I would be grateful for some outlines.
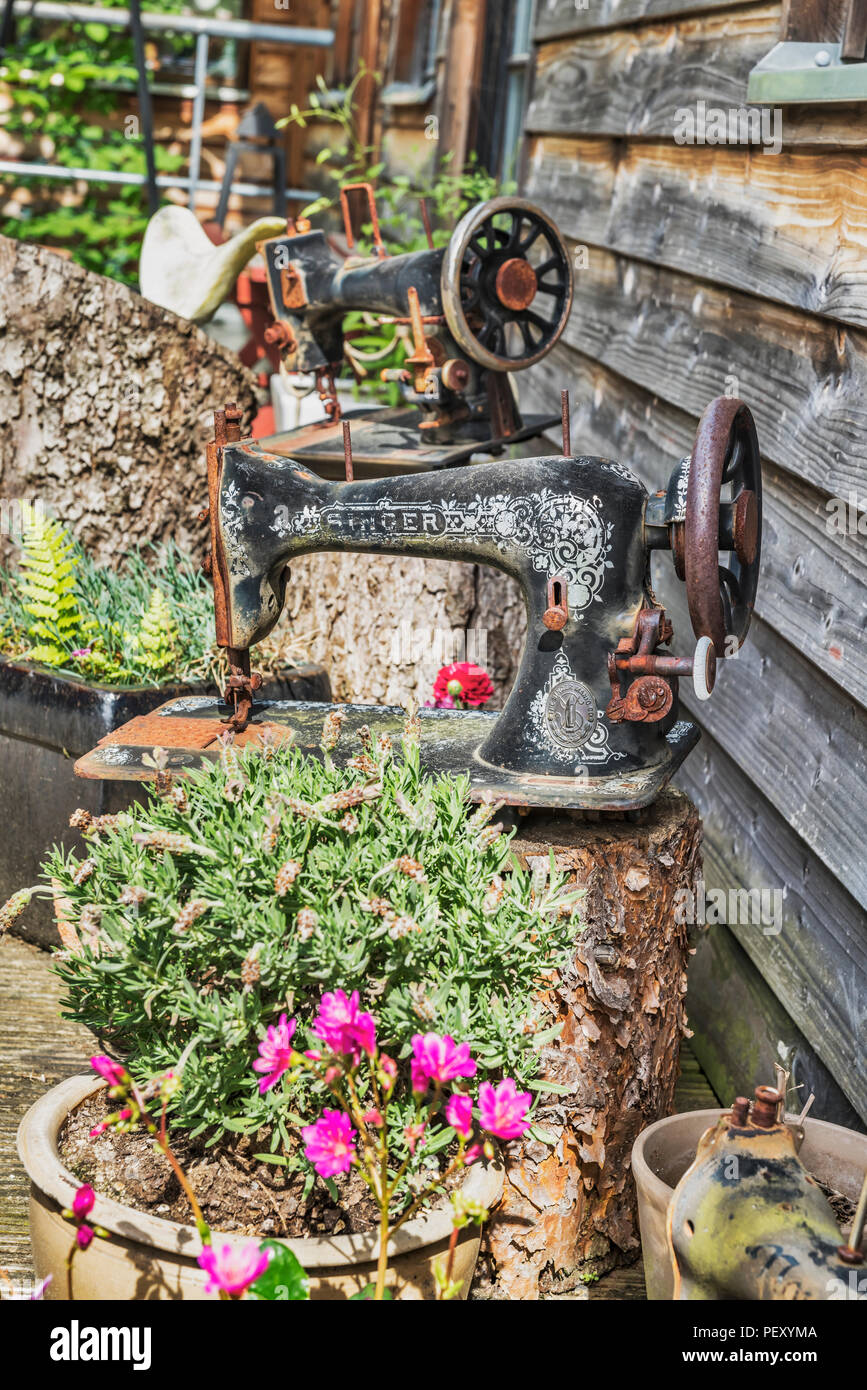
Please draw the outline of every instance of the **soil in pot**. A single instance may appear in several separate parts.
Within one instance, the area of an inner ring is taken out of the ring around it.
[[[255,1158],[267,1149],[267,1136],[241,1136],[207,1147],[203,1136],[192,1140],[173,1134],[172,1147],[190,1181],[207,1221],[215,1231],[253,1236],[295,1238],[343,1234],[363,1234],[377,1230],[378,1213],[368,1188],[355,1171],[333,1179],[337,1200],[319,1179],[312,1183],[308,1167],[296,1172]],[[186,1224],[193,1220],[189,1205],[166,1158],[154,1150],[153,1141],[142,1131],[123,1134],[110,1130],[92,1139],[89,1132],[112,1110],[105,1091],[97,1092],[72,1111],[58,1136],[61,1161],[83,1183],[89,1183],[98,1192],[143,1213]],[[454,1175],[446,1187],[459,1186],[463,1175]]]

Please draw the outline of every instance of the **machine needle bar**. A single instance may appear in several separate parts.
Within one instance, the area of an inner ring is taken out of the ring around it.
[[[561,391],[561,406],[563,437],[563,453],[564,457],[571,457],[571,441],[570,394],[567,388]]]
[[[351,426],[349,420],[343,420],[343,429],[344,457],[346,481],[350,482],[354,481],[354,472],[352,448],[351,433]]]

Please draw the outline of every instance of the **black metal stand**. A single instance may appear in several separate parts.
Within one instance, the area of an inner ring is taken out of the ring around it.
[[[143,28],[141,20],[140,0],[130,0],[129,6],[130,20],[137,73],[139,107],[145,151],[149,215],[153,216],[159,207],[159,194],[157,189],[152,110],[147,75]],[[11,6],[12,0],[7,0],[7,4]]]
[[[260,102],[244,115],[239,125],[236,139],[228,144],[226,156],[226,165],[217,209],[214,220],[222,228],[226,215],[237,163],[244,151],[270,155],[273,162],[273,208],[275,215],[284,217],[286,207],[286,179],[285,154],[281,136],[266,106]]]

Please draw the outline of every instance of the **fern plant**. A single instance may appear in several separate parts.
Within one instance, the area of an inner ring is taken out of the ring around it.
[[[35,620],[28,627],[28,635],[33,643],[25,655],[31,660],[53,666],[65,664],[70,652],[84,645],[84,622],[75,591],[75,573],[79,559],[73,542],[57,520],[35,515],[23,535],[21,563],[22,574],[21,589],[24,610]]]
[[[131,639],[130,646],[138,667],[155,680],[163,680],[176,671],[178,663],[179,631],[168,603],[160,588],[153,588],[147,608],[142,616],[138,631]]]

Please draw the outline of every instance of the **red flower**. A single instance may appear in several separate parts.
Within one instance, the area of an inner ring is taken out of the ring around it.
[[[493,686],[487,673],[479,666],[466,662],[451,664],[442,668],[437,675],[433,689],[435,707],[444,708],[480,707],[490,699],[493,693]]]

